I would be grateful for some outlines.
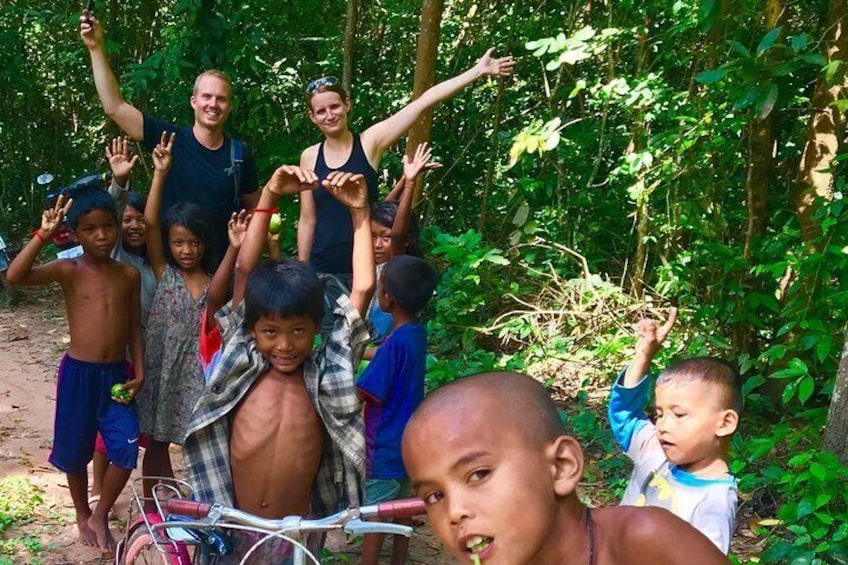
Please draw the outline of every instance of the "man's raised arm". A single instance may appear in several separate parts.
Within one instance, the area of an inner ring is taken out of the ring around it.
[[[84,12],[80,19],[80,34],[89,52],[95,84],[100,100],[106,114],[130,137],[139,141],[143,139],[143,114],[136,108],[124,100],[115,76],[110,67],[109,62],[103,47],[104,43],[104,35],[102,27],[93,15]]]

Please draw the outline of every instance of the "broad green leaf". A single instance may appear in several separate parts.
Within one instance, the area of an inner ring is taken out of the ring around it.
[[[574,35],[573,40],[581,42],[585,42],[591,39],[595,36],[595,31],[591,26],[587,26],[577,31]]]
[[[762,91],[763,96],[760,97],[757,103],[756,109],[758,112],[758,119],[763,120],[772,112],[778,97],[778,87],[776,83],[769,83],[767,88]]]
[[[560,133],[556,131],[549,136],[545,142],[544,147],[544,151],[550,151],[556,148],[560,141]]]
[[[797,53],[804,49],[806,46],[808,41],[808,37],[806,33],[802,33],[792,37],[791,42],[791,46],[793,50]]]
[[[787,384],[782,393],[781,398],[783,404],[788,404],[794,396],[797,389],[797,385],[795,381],[792,381]]]
[[[807,400],[811,397],[813,393],[815,388],[815,384],[813,378],[808,375],[802,378],[798,386],[798,398],[801,404],[805,404]]]
[[[779,37],[782,31],[782,25],[769,31],[763,38],[758,46],[755,54],[759,57],[773,46]]]
[[[743,397],[747,397],[753,390],[765,383],[765,378],[760,375],[754,375],[746,380],[742,386],[742,391]]]
[[[726,76],[729,70],[721,68],[700,72],[696,77],[697,81],[703,84],[711,84],[717,82]]]
[[[843,62],[839,60],[833,60],[826,65],[824,69],[824,73],[827,84],[833,84],[839,70]]]
[[[751,54],[749,50],[743,45],[737,41],[732,40],[728,40],[727,42],[733,52],[740,56],[744,58],[750,58]]]
[[[522,203],[519,207],[514,216],[512,220],[512,223],[517,226],[520,227],[524,225],[528,218],[530,209],[527,203]]]
[[[823,67],[827,64],[827,60],[824,55],[820,54],[806,54],[799,56],[802,60],[813,65]]]

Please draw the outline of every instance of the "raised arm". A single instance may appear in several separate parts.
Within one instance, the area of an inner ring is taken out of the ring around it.
[[[103,30],[97,19],[86,11],[80,18],[80,35],[89,52],[96,89],[105,113],[128,135],[135,140],[143,140],[143,114],[136,108],[125,101],[122,95],[116,78],[110,66],[104,48],[104,35]]]
[[[61,225],[64,218],[72,204],[72,199],[65,201],[65,195],[60,195],[56,202],[54,207],[43,212],[41,225],[36,234],[11,263],[8,268],[6,276],[9,283],[15,285],[40,285],[60,281],[66,261],[53,261],[37,267],[34,264],[42,248],[52,237]]]
[[[159,143],[153,150],[154,173],[145,210],[146,238],[146,248],[149,261],[157,280],[161,278],[166,265],[164,243],[161,230],[160,213],[165,182],[172,163],[172,149],[176,133],[170,134],[163,132]]]
[[[323,182],[323,186],[338,200],[350,210],[354,230],[352,259],[353,273],[350,300],[362,317],[366,316],[374,290],[376,279],[376,270],[371,239],[370,216],[370,210],[367,197],[367,186],[363,175],[339,171],[333,171]]]
[[[653,359],[660,349],[663,342],[671,330],[676,320],[677,314],[677,308],[672,308],[669,313],[669,318],[663,326],[659,326],[655,321],[648,319],[641,320],[635,327],[638,339],[634,359],[627,368],[621,384],[626,388],[633,388],[649,370]]]
[[[207,327],[212,327],[215,323],[215,315],[222,306],[227,302],[230,285],[234,270],[237,257],[247,231],[250,216],[246,210],[242,210],[238,213],[233,213],[228,223],[228,231],[229,245],[225,255],[212,277],[207,295],[207,305],[205,310],[207,318]]]
[[[514,65],[513,57],[494,58],[491,56],[494,48],[490,48],[477,63],[474,67],[459,75],[435,85],[423,93],[416,99],[395,114],[365,130],[362,135],[362,143],[371,164],[379,163],[385,150],[395,144],[412,126],[425,110],[449,98],[482,76],[511,76]]]
[[[292,195],[309,191],[317,185],[317,178],[314,172],[310,170],[305,170],[295,166],[284,165],[277,169],[261,192],[258,204],[249,225],[237,259],[233,298],[232,302],[234,307],[240,303],[243,297],[248,277],[260,260],[263,248],[266,244],[267,234],[271,214],[275,211],[277,203],[282,195]]]
[[[316,221],[316,208],[313,193],[310,191],[300,193],[300,209],[297,230],[298,259],[306,263],[309,261],[314,238],[314,233]],[[317,148],[313,146],[303,151],[300,160],[300,168],[306,170],[314,170]]]
[[[112,140],[111,144],[106,144],[105,151],[113,176],[112,181],[108,189],[109,194],[114,198],[118,205],[118,215],[121,216],[123,209],[126,205],[129,188],[129,178],[132,171],[138,160],[138,155],[129,156],[129,144],[126,138],[117,137]]]
[[[408,244],[410,220],[412,209],[412,203],[416,180],[418,176],[430,160],[432,153],[427,143],[423,143],[418,145],[412,158],[407,155],[403,156],[405,187],[400,197],[398,208],[391,230],[391,243],[392,257],[400,255],[404,253]]]

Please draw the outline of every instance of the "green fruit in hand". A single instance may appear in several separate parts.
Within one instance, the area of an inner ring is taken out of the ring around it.
[[[123,384],[117,383],[111,387],[110,392],[111,397],[116,400],[127,401],[131,398],[130,392],[123,389]]]
[[[268,230],[271,234],[276,234],[281,232],[283,226],[281,217],[279,213],[275,213],[271,215]]]

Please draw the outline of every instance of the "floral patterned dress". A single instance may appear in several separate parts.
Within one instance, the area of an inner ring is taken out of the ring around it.
[[[168,264],[157,286],[147,321],[145,339],[145,381],[137,397],[141,432],[149,435],[156,441],[182,444],[194,406],[202,391],[205,383],[198,350],[201,315],[207,300],[208,284],[199,297],[192,297],[179,270]]]

